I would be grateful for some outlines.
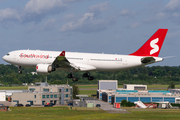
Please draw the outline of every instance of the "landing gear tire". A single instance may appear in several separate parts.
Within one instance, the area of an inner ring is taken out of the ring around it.
[[[83,74],[83,77],[90,77],[90,73],[88,72],[87,72]]]
[[[73,77],[72,80],[72,81],[76,82],[74,81],[78,81],[78,78],[77,77]]]
[[[73,78],[73,75],[71,73],[66,76],[69,78]]]
[[[88,79],[89,81],[94,80],[94,77],[93,76],[89,76]]]
[[[22,70],[19,70],[18,73],[21,74],[22,74]]]

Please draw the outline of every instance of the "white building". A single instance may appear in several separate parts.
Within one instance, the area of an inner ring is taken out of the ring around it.
[[[130,90],[147,90],[147,85],[143,85],[129,84],[124,84],[123,87],[123,89]]]
[[[115,90],[118,88],[118,81],[116,80],[99,80],[98,83],[98,90],[106,90],[110,89]]]
[[[4,91],[5,92],[0,92],[0,101],[6,101],[6,92]]]

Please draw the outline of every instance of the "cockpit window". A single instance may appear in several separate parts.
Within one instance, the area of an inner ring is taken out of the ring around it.
[[[7,56],[11,55],[9,54],[8,52]]]

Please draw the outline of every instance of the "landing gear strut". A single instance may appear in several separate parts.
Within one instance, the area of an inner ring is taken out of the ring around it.
[[[22,73],[21,66],[19,66],[18,69],[18,73],[21,74]]]

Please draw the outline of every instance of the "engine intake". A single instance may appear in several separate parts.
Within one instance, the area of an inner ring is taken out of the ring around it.
[[[53,69],[52,65],[48,64],[37,64],[36,67],[36,71],[39,73],[49,73],[53,71]]]

